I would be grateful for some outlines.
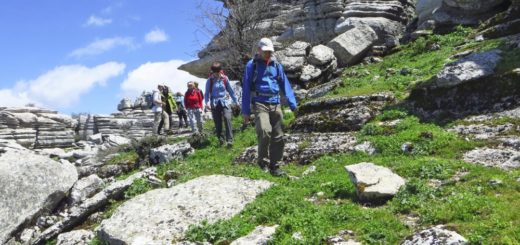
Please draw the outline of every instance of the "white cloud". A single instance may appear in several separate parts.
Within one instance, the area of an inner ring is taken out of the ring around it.
[[[41,106],[53,108],[66,108],[71,106],[78,102],[81,96],[89,91],[96,86],[104,86],[109,79],[119,76],[124,72],[125,64],[114,62],[109,62],[91,68],[80,65],[70,65],[57,67],[41,75],[34,80],[20,81],[13,88],[9,89],[0,90],[0,105],[17,106],[22,106],[28,103],[34,103]]]
[[[104,18],[93,15],[91,15],[88,19],[84,25],[85,26],[104,26],[109,24],[112,23],[112,19]]]
[[[164,62],[148,62],[129,72],[127,77],[121,84],[121,89],[123,93],[123,96],[133,98],[139,95],[144,91],[152,91],[159,84],[166,84],[171,88],[173,92],[185,92],[187,88],[186,83],[189,81],[195,81],[199,82],[199,88],[204,90],[206,79],[198,78],[184,71],[177,69],[181,65],[187,63],[187,61],[177,60],[172,60]]]
[[[76,49],[77,50],[72,51],[69,55],[74,57],[79,58],[87,56],[92,56],[101,54],[115,48],[119,46],[123,46],[129,48],[127,49],[132,49],[136,47],[136,45],[133,40],[133,38],[127,37],[115,37],[113,38],[109,38],[97,40],[91,43],[84,47]]]
[[[156,27],[145,35],[145,41],[148,43],[155,43],[164,42],[168,40],[168,37],[166,33],[162,30]]]

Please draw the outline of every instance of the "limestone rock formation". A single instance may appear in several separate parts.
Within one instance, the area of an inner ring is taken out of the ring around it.
[[[305,103],[299,107],[296,119],[291,126],[292,129],[301,132],[338,132],[359,130],[366,122],[374,117],[384,105],[393,101],[394,99],[393,95],[389,93],[379,93],[370,95],[347,97],[324,99],[320,99]]]
[[[2,244],[8,241],[12,235],[25,225],[44,213],[49,212],[66,196],[69,190],[77,180],[78,176],[75,167],[70,164],[57,162],[45,156],[38,155],[33,152],[11,142],[0,141],[0,197],[0,243]],[[23,154],[23,160],[19,158]]]
[[[89,198],[102,189],[105,184],[103,180],[96,175],[91,175],[81,179],[76,182],[72,188],[70,192],[70,198],[72,204],[76,204],[81,202]]]
[[[29,148],[71,147],[75,140],[75,134],[74,130],[76,126],[77,122],[68,116],[59,114],[55,111],[34,107],[0,107],[0,139],[13,140],[22,145]]]
[[[138,196],[126,202],[116,210],[112,217],[102,222],[99,228],[98,234],[103,241],[112,244],[132,244],[136,242],[151,244],[152,243],[163,244],[182,239],[189,225],[195,225],[207,220],[210,224],[222,219],[227,219],[238,213],[259,194],[271,186],[270,182],[258,180],[251,180],[235,177],[214,175],[201,177],[168,189],[157,189]]]
[[[390,169],[373,164],[364,162],[358,164],[345,166],[345,168],[349,174],[351,180],[356,187],[358,197],[363,201],[374,202],[384,201],[394,196],[405,183],[405,180],[391,171]]]
[[[184,142],[177,143],[172,145],[164,145],[150,150],[150,163],[154,164],[167,163],[173,160],[179,160],[194,152],[194,150],[188,142],[184,141]]]
[[[60,234],[57,239],[57,245],[88,245],[95,236],[95,235],[92,231],[84,230],[76,230],[69,232]]]

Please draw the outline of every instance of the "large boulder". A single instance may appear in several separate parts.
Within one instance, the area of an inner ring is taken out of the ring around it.
[[[355,64],[359,62],[377,40],[377,35],[371,27],[367,25],[360,25],[346,31],[329,42],[329,43],[326,45],[334,50],[334,54],[338,60],[339,67],[343,67]]]
[[[12,235],[39,216],[54,209],[59,202],[66,196],[72,186],[78,179],[78,175],[74,166],[68,163],[61,163],[53,160],[45,156],[35,154],[35,153],[13,143],[7,143],[1,140],[0,145],[0,197],[0,243],[2,244],[8,241]]]
[[[358,164],[345,166],[345,168],[349,175],[351,180],[355,186],[358,196],[361,201],[374,202],[378,202],[387,200],[393,197],[405,183],[405,180],[391,171],[390,169],[376,165],[372,163],[363,162]]]
[[[316,133],[312,134],[293,134],[286,136],[284,140],[285,146],[282,161],[286,163],[295,162],[301,164],[305,164],[309,163],[323,155],[331,154],[346,153],[352,151],[357,142],[355,136],[349,133]],[[256,164],[258,156],[257,146],[253,146],[246,149],[235,161],[239,163],[243,163]]]
[[[326,65],[336,59],[334,55],[334,50],[324,45],[319,45],[312,47],[309,54],[308,61],[310,64],[318,66]]]
[[[497,66],[501,59],[501,51],[496,49],[481,53],[472,54],[455,62],[446,65],[436,78],[436,87],[452,87],[462,83],[493,75]]]
[[[139,242],[139,244],[169,244],[184,237],[184,233],[190,225],[196,225],[206,221],[211,224],[223,219],[227,219],[239,213],[246,205],[254,200],[256,196],[272,186],[270,182],[261,180],[250,180],[237,177],[214,175],[201,177],[168,189],[157,189],[138,196],[126,202],[117,209],[111,218],[103,221],[99,227],[98,234],[102,241],[112,244],[133,244]]]
[[[339,132],[360,130],[362,126],[376,115],[386,104],[391,103],[394,99],[393,95],[389,93],[380,93],[376,94],[366,95],[360,96],[323,99],[307,102],[300,106],[298,110],[296,119],[291,126],[292,129],[299,132]]]
[[[401,245],[438,245],[442,244],[457,245],[461,245],[468,244],[467,240],[456,232],[445,229],[443,225],[433,227],[421,231],[406,239]]]

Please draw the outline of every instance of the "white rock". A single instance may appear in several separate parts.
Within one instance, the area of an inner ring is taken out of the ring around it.
[[[375,42],[377,40],[377,36],[370,26],[362,25],[351,29],[338,36],[329,42],[329,43],[326,45],[334,50],[334,54],[337,58],[339,67],[343,67],[354,64],[360,61],[369,49]]]
[[[267,245],[268,243],[272,238],[276,231],[277,226],[273,226],[269,227],[265,226],[257,226],[251,233],[244,237],[242,237],[232,242],[230,245]]]
[[[356,187],[358,196],[362,201],[379,201],[393,197],[405,183],[405,180],[399,176],[393,173],[390,169],[376,165],[372,163],[363,162],[358,164],[345,166],[345,168],[349,174],[351,180]]]
[[[167,163],[173,160],[179,160],[190,154],[194,152],[194,150],[188,142],[184,141],[184,142],[177,143],[172,145],[164,145],[150,150],[150,162],[153,164]]]
[[[34,219],[46,210],[52,210],[66,195],[71,187],[78,180],[78,175],[74,166],[66,163],[60,163],[42,155],[38,155],[31,151],[10,148],[0,146],[0,197],[0,239],[0,244],[6,243],[18,228],[27,222]]]
[[[324,45],[317,45],[312,48],[308,57],[308,62],[313,65],[320,66],[325,65],[329,63],[336,58],[334,55],[334,50]]]
[[[450,245],[461,245],[468,244],[467,240],[463,237],[457,233],[453,231],[446,230],[443,226],[439,225],[419,232],[414,235],[410,238],[406,239],[401,245],[439,245],[443,244]]]
[[[71,191],[70,197],[73,205],[81,202],[86,199],[89,198],[102,189],[105,183],[102,179],[94,174],[87,177],[81,179],[76,182],[73,187]]]
[[[88,245],[95,236],[95,235],[92,231],[84,230],[76,230],[69,232],[60,234],[57,239],[57,245]]]
[[[195,225],[205,221],[211,224],[220,220],[230,218],[238,213],[259,194],[271,186],[271,182],[245,179],[237,177],[214,175],[201,177],[167,189],[157,189],[138,196],[126,202],[117,209],[110,219],[104,220],[99,227],[98,234],[103,241],[113,244],[118,244],[122,243],[131,244],[139,240],[143,240],[160,244],[169,243],[173,240],[178,240],[183,238],[185,232],[190,225]]]

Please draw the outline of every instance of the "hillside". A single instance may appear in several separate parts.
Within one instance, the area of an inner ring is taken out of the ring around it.
[[[418,3],[413,19],[410,1],[372,1],[366,5],[351,2],[327,1],[296,1],[292,8],[288,1],[276,1],[279,9],[289,21],[280,25],[279,36],[290,37],[290,43],[278,52],[282,65],[295,68],[288,71],[298,92],[299,106],[295,112],[284,111],[285,145],[283,169],[289,174],[283,177],[275,177],[256,166],[256,136],[254,126],[242,127],[242,117],[233,118],[234,142],[232,147],[220,147],[211,119],[205,122],[203,135],[193,135],[183,129],[173,136],[150,136],[150,112],[138,108],[142,105],[122,100],[120,113],[105,117],[80,118],[78,122],[63,118],[52,111],[32,108],[0,108],[0,128],[6,132],[0,140],[0,191],[0,243],[11,244],[407,244],[520,244],[520,155],[520,37],[518,23],[519,1],[494,1],[476,6],[464,1],[443,1],[442,6],[425,6]],[[364,49],[348,59],[330,44],[339,35],[333,30],[338,21],[376,21],[347,30],[373,36]],[[371,35],[382,15],[399,24],[399,31],[385,37],[384,30]],[[289,36],[283,27],[289,26],[292,34],[308,20],[321,31],[299,40],[297,35]],[[305,71],[319,62],[320,75],[307,77]],[[380,36],[403,41],[390,46],[382,45]],[[208,55],[190,65],[209,62]],[[455,19],[461,8],[468,12]],[[436,27],[431,29],[428,20],[434,20]],[[323,27],[331,18],[334,25]],[[316,19],[322,13],[328,18]],[[54,134],[65,138],[56,140]]]

